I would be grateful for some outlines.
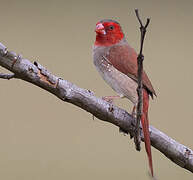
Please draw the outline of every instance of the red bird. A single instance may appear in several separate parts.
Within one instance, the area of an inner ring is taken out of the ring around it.
[[[125,36],[119,23],[113,20],[106,19],[99,21],[96,25],[96,30],[95,28],[96,36],[96,40],[94,44],[93,53],[93,58],[94,64],[96,68],[102,77],[111,87],[118,95],[120,97],[127,97],[134,105],[134,109],[137,105],[138,99],[137,90],[136,92],[137,86],[137,69],[138,71],[137,64],[137,54],[133,48],[131,48],[125,38]],[[144,71],[142,75],[143,91],[143,113],[141,119],[142,126],[144,135],[145,146],[149,162],[150,171],[153,177],[153,168],[152,159],[150,138],[149,131],[148,108],[149,104],[149,94],[153,99],[153,95],[156,95],[152,85],[148,77]],[[110,99],[113,98],[111,95]]]

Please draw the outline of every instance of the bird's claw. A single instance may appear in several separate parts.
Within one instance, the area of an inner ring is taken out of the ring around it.
[[[103,100],[107,102],[112,104],[113,102],[113,98],[109,97],[110,96],[106,96],[101,98],[103,99]]]

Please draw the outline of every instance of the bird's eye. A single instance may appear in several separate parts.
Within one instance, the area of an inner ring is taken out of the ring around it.
[[[114,28],[114,26],[112,25],[108,27],[110,28],[108,29],[113,30]]]

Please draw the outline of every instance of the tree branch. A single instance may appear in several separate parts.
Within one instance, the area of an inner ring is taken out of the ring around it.
[[[15,74],[14,78],[18,78],[33,84],[40,87],[48,92],[53,94],[65,102],[71,103],[79,107],[92,114],[96,117],[103,121],[111,123],[119,127],[133,136],[135,129],[135,119],[129,114],[126,111],[99,98],[95,97],[91,91],[80,88],[75,85],[52,74],[45,68],[36,62],[32,63],[29,60],[25,59],[13,52],[7,51],[7,49],[4,45],[0,43],[0,66],[1,66],[9,70]],[[151,145],[158,150],[175,163],[183,168],[193,172],[193,151],[189,148],[177,142],[163,133],[157,129],[151,126],[150,129],[150,133]],[[143,134],[141,133],[140,135],[143,142]],[[142,132],[141,127],[140,128],[140,132]]]
[[[14,78],[14,74],[10,74],[0,73],[0,78],[5,79],[9,79],[7,80]]]
[[[137,92],[138,96],[137,111],[137,117],[135,134],[134,139],[135,144],[136,148],[136,150],[140,151],[141,150],[140,143],[141,142],[140,135],[140,122],[142,114],[143,108],[143,86],[142,82],[143,64],[144,56],[142,52],[143,52],[143,48],[144,40],[146,32],[146,29],[149,24],[150,20],[148,17],[147,20],[145,27],[143,24],[139,16],[138,9],[135,9],[135,12],[138,20],[140,24],[140,30],[141,34],[140,43],[140,53],[139,53],[137,58],[138,72],[137,71],[138,77],[138,83]]]

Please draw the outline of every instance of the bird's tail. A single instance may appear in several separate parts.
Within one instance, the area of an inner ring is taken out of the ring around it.
[[[143,113],[141,119],[142,126],[144,135],[145,148],[147,153],[149,163],[149,167],[151,172],[152,178],[153,176],[153,165],[152,161],[151,146],[150,139],[149,126],[148,113],[149,101],[149,97],[148,93],[144,88],[143,93]]]

